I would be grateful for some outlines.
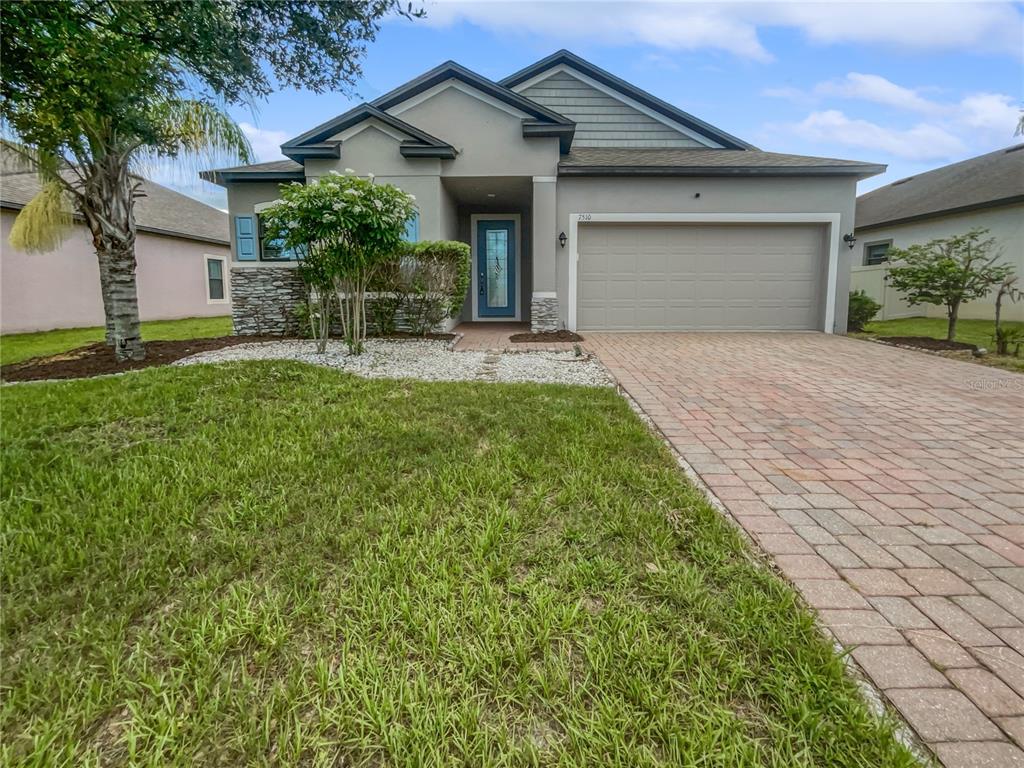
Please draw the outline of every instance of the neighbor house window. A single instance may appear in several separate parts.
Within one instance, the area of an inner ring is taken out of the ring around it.
[[[888,261],[887,253],[891,245],[891,241],[877,243],[869,243],[865,245],[864,256],[864,266],[878,265]]]
[[[208,302],[219,302],[226,300],[225,273],[225,259],[220,257],[206,256],[206,263],[207,282]]]

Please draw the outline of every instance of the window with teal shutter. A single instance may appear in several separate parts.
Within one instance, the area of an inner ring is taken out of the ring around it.
[[[416,211],[411,219],[407,222],[404,236],[404,240],[411,242],[419,242],[419,231],[420,215],[418,211]]]
[[[235,223],[236,247],[236,259],[239,261],[248,261],[257,260],[255,222],[253,216],[235,216]]]

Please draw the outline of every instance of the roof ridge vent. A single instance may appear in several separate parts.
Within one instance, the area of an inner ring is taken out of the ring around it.
[[[904,184],[911,181],[916,177],[910,176],[893,182],[890,186],[896,186]]]
[[[1024,143],[1019,144],[1006,149],[1003,153],[1007,154],[1023,149],[1024,149]]]

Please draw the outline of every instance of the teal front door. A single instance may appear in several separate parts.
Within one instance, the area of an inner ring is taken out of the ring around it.
[[[483,318],[514,318],[516,314],[516,263],[515,222],[510,220],[477,220],[477,316]]]

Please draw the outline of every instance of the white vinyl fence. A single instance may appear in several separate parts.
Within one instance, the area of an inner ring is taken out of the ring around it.
[[[888,271],[888,263],[876,265],[866,266],[856,266],[851,269],[850,291],[862,290],[882,306],[874,320],[886,320],[926,315],[924,307],[912,307],[905,302],[901,294],[887,285],[885,278]]]

